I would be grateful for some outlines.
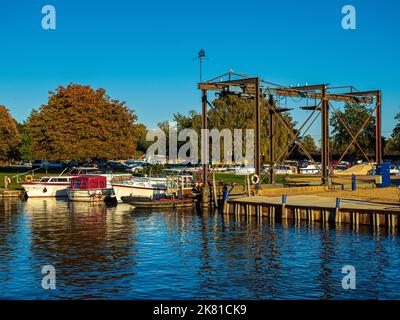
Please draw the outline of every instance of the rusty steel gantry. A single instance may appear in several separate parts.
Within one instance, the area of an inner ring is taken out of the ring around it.
[[[294,149],[289,150],[293,143],[299,147],[320,172],[322,177],[322,184],[327,184],[330,172],[329,120],[330,110],[332,109],[352,139],[346,149],[340,157],[338,163],[342,160],[354,143],[370,164],[371,160],[359,144],[357,139],[375,113],[376,123],[375,160],[377,164],[382,162],[381,119],[381,90],[363,91],[357,91],[353,86],[339,87],[331,87],[327,84],[308,85],[293,87],[287,87],[268,82],[258,77],[251,77],[231,71],[202,83],[198,83],[198,89],[202,90],[202,129],[208,129],[207,122],[207,106],[214,107],[207,99],[207,91],[229,92],[230,86],[240,87],[243,94],[251,97],[254,101],[254,110],[253,114],[255,134],[255,173],[261,178],[261,108],[266,107],[268,111],[269,167],[269,183],[275,183],[274,166],[282,160],[285,153],[289,151],[288,156]],[[299,107],[312,112],[305,121],[297,132],[291,128],[281,113],[293,110],[288,108],[281,108],[276,105],[277,97],[287,97],[310,98],[320,102],[313,106]],[[357,133],[353,133],[333,105],[332,101],[338,102],[375,103],[374,108]],[[317,165],[310,153],[304,146],[300,138],[300,134],[305,134],[315,122],[321,115],[321,166]],[[291,140],[284,150],[278,156],[274,156],[274,131],[275,119],[280,120],[291,136]],[[207,155],[208,135],[204,134],[202,138],[202,153]],[[203,163],[203,182],[207,182],[208,165]],[[337,93],[333,91],[349,87],[351,92]],[[265,106],[261,106],[261,98],[268,96]]]

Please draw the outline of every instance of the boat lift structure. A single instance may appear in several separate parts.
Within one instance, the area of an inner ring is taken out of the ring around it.
[[[363,91],[358,91],[354,86],[331,87],[327,84],[308,85],[293,87],[283,86],[266,81],[258,77],[251,77],[231,71],[197,85],[202,92],[202,129],[208,129],[207,122],[208,107],[214,109],[213,105],[208,101],[207,96],[208,91],[214,91],[222,93],[229,93],[232,87],[241,87],[241,93],[233,93],[254,101],[255,156],[255,173],[263,180],[261,169],[261,109],[266,107],[268,111],[269,167],[269,184],[275,183],[274,168],[282,160],[285,155],[289,155],[294,150],[296,145],[302,150],[307,157],[320,171],[322,178],[322,185],[327,185],[331,170],[330,159],[331,150],[329,144],[329,117],[331,110],[337,115],[340,121],[352,139],[341,156],[339,162],[343,159],[353,144],[360,150],[366,160],[371,164],[372,161],[356,140],[375,114],[376,123],[375,162],[379,164],[382,162],[381,117],[381,90]],[[369,104],[374,106],[369,116],[357,132],[352,132],[349,127],[337,111],[332,102],[351,102]],[[312,99],[316,102],[314,106],[296,106],[299,110],[312,111],[300,128],[295,130],[289,126],[282,114],[293,109],[279,107],[277,103],[283,97],[292,97]],[[321,115],[321,166],[319,166],[300,140]],[[274,155],[274,127],[278,119],[291,135],[291,140],[282,153],[278,155]],[[203,164],[203,182],[207,184],[208,164]],[[208,137],[205,133],[202,138],[202,152],[206,152]],[[267,101],[263,105],[261,101]]]

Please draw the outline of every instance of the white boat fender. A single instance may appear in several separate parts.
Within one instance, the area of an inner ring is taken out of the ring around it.
[[[251,180],[253,184],[258,184],[260,180],[258,174],[257,176],[256,174],[252,176]]]

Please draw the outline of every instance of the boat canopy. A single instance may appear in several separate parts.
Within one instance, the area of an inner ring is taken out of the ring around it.
[[[75,177],[71,179],[71,189],[74,190],[89,190],[102,189],[106,189],[107,187],[107,179],[105,176],[91,175],[82,175],[84,176]]]

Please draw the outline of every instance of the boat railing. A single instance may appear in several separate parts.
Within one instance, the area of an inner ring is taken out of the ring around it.
[[[11,179],[15,179],[16,177],[16,182],[18,183],[20,182],[19,179],[20,176],[25,176],[31,174],[32,174],[33,177],[34,175],[34,174],[37,170],[41,169],[40,166],[39,168],[33,169],[26,172],[25,172],[12,176]]]

